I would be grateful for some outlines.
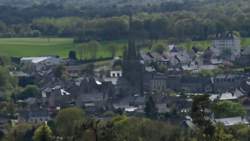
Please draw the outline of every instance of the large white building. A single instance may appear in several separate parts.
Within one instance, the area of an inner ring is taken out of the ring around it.
[[[228,55],[228,59],[233,60],[238,56],[240,55],[241,49],[241,43],[240,38],[234,35],[232,34],[234,33],[228,33],[223,35],[221,34],[217,35],[217,37],[212,43],[213,48],[212,49],[216,57],[222,57],[223,59],[223,53],[228,53],[230,50],[230,54]],[[224,55],[225,57],[225,54]]]

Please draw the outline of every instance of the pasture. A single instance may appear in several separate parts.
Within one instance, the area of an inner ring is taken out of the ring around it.
[[[82,46],[84,47],[84,51],[83,56],[85,58],[89,58],[90,56],[90,52],[89,52],[87,47],[85,47],[84,46],[88,46],[85,44],[76,44],[74,43],[72,38],[0,38],[0,55],[19,57],[30,56],[42,56],[55,55],[66,58],[68,56],[68,52],[72,50],[76,51],[77,53],[79,52],[79,48]],[[109,57],[111,56],[111,52],[109,48],[111,46],[115,46],[116,48],[116,55],[122,55],[123,50],[126,43],[121,41],[116,41],[118,42],[100,42],[100,45],[97,50],[97,58],[104,57]]]

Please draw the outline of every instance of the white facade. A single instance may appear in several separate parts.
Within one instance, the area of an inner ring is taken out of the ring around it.
[[[120,70],[116,71],[110,71],[110,77],[115,78],[123,77],[122,76],[122,71]]]
[[[238,56],[240,55],[241,47],[241,43],[240,38],[236,37],[232,37],[232,38],[219,39],[213,40],[212,44],[213,46],[213,51],[215,56],[220,56],[222,52],[224,49],[228,49],[231,50],[232,55],[231,58],[233,60]]]

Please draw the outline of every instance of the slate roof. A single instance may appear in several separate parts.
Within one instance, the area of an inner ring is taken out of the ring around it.
[[[231,126],[239,124],[249,124],[249,120],[248,122],[245,118],[239,117],[228,117],[230,118],[225,118],[215,119],[215,122],[222,123],[226,126]]]

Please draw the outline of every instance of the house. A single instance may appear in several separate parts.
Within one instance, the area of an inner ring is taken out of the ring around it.
[[[43,100],[47,103],[49,110],[50,108],[50,112],[54,112],[55,110],[59,108],[71,106],[76,104],[74,104],[75,102],[76,96],[77,95],[73,94],[61,86],[60,85],[56,85],[56,86],[50,89],[47,89],[47,91],[43,91],[43,93],[42,94],[44,99],[46,99],[47,100]]]
[[[216,122],[214,123],[221,123],[226,126],[231,126],[240,124],[249,125],[249,121],[243,117],[231,117],[227,118],[222,118],[213,120]]]
[[[245,75],[231,74],[221,74],[213,77],[211,77],[211,80],[214,93],[215,92],[224,93],[222,92],[234,91],[237,87],[238,89],[241,83],[245,78],[246,77]]]
[[[145,97],[143,96],[135,95],[133,96],[127,96],[123,98],[116,101],[114,101],[113,105],[114,109],[121,109],[125,111],[126,112],[131,113],[135,113],[135,112],[139,113],[143,113],[145,111],[143,110],[145,106]]]
[[[12,71],[14,72],[10,72],[10,75],[15,77],[18,78],[18,84],[23,87],[27,86],[25,85],[29,85],[34,84],[34,81],[35,77],[27,73],[20,71]]]
[[[211,92],[212,90],[212,86],[211,81],[209,77],[202,77],[198,75],[169,75],[158,73],[156,73],[152,75],[150,81],[150,85],[151,91],[164,91],[168,89],[178,91],[183,91],[193,93],[198,92],[202,92],[206,91],[207,92]]]
[[[212,47],[213,52],[216,57],[220,57],[225,59],[234,60],[240,55],[241,49],[241,42],[239,37],[235,36],[232,32],[228,32],[228,33],[221,34],[217,34],[216,38],[212,41],[212,43],[213,49]]]
[[[236,100],[239,98],[232,93],[228,92],[225,93],[223,93],[219,96],[219,100],[223,101],[226,100]]]
[[[111,70],[110,73],[110,77],[112,77],[117,78],[122,77],[122,70]]]
[[[69,76],[72,77],[79,77],[80,76],[82,72],[84,67],[81,65],[71,65],[69,66],[65,66],[66,71]]]
[[[48,111],[47,111],[43,109],[39,109],[35,110],[29,110],[20,112],[20,114],[18,118],[19,121],[22,122],[27,122],[33,124],[40,124],[48,121],[52,119],[51,118]]]
[[[239,65],[240,66],[245,67],[250,66],[250,58],[249,60],[250,56],[250,47],[248,47],[244,48],[241,52],[241,55],[235,60],[235,64]]]
[[[9,117],[4,116],[0,116],[0,132],[4,132],[7,133],[6,128],[9,124],[11,120],[10,121]]]
[[[44,70],[46,70],[48,66],[53,66],[58,65],[62,63],[62,59],[55,57],[50,56],[47,56],[43,57],[24,57],[20,59],[20,62],[24,69],[30,72],[38,72]]]

